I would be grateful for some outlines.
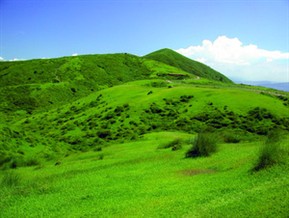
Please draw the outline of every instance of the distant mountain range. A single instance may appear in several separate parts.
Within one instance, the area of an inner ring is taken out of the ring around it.
[[[251,85],[257,86],[261,86],[275,89],[283,91],[289,92],[289,82],[276,83],[268,81],[245,81],[239,82],[241,81],[236,81],[236,83],[241,83]]]
[[[263,86],[276,89],[289,92],[289,82],[285,83],[279,83],[265,84],[261,85]]]

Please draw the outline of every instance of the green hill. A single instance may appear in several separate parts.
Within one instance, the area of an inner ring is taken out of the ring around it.
[[[35,110],[54,108],[67,103],[72,102],[96,91],[124,83],[130,81],[153,78],[164,77],[175,79],[174,75],[181,75],[181,79],[194,77],[193,76],[181,70],[168,65],[125,53],[126,54],[86,55],[74,57],[66,57],[60,58],[10,62],[0,62],[0,111],[5,113],[19,111],[31,113]]]
[[[201,63],[190,59],[170,49],[162,49],[157,51],[156,51],[144,56],[146,58],[158,61],[175,67],[181,69],[186,72],[196,75],[200,77],[223,82],[227,83],[231,83],[233,82],[220,73],[213,69]]]
[[[54,59],[35,60],[14,62],[0,62],[0,84],[1,90],[0,94],[1,104],[0,108],[5,111],[12,111],[23,110],[30,112],[39,108],[52,108],[70,102],[74,101],[95,91],[133,80],[144,79],[150,75],[150,71],[142,63],[141,59],[135,56],[127,54],[114,54],[110,55],[89,55],[74,57],[66,57]]]
[[[11,163],[22,165],[27,162],[26,158],[31,154],[37,153],[44,158],[49,153],[53,156],[62,155],[70,151],[88,150],[114,143],[134,140],[145,134],[158,131],[180,131],[190,133],[202,132],[206,130],[224,132],[228,130],[235,130],[245,137],[249,134],[266,135],[271,129],[278,128],[289,131],[288,116],[288,95],[281,92],[274,93],[268,89],[236,85],[232,83],[223,76],[210,68],[197,62],[189,61],[184,57],[168,49],[164,49],[148,55],[144,58],[128,54],[86,55],[75,57],[63,57],[63,58],[0,63],[0,111],[2,124],[0,128],[2,144],[1,151],[3,157],[0,164]],[[149,59],[153,57],[164,60],[164,62],[170,61],[170,65]],[[190,71],[185,67],[193,67],[194,71]],[[196,75],[216,78],[200,78]]]
[[[288,201],[289,149],[289,93],[261,87],[237,85],[210,68],[197,62],[191,62],[169,50],[165,49],[144,57],[127,54],[89,55],[73,57],[15,62],[0,62],[0,203],[1,217],[83,217],[130,217],[137,216],[158,217],[170,215],[177,217],[222,217],[226,216],[249,217],[286,217]],[[188,150],[194,145],[200,134],[212,137],[217,144],[216,152],[207,157],[185,158]],[[173,61],[169,64],[148,58],[151,56]],[[257,161],[262,163],[260,172],[254,171]],[[276,130],[281,136],[273,137]]]
[[[14,122],[10,122],[10,126],[2,129],[2,134],[5,145],[3,152],[7,163],[14,160],[16,165],[25,164],[27,155],[34,154],[45,159],[47,157],[67,154],[74,151],[86,151],[116,143],[140,139],[144,134],[162,131],[180,131],[192,134],[208,130],[224,134],[228,131],[244,140],[251,135],[267,135],[269,131],[276,128],[289,130],[289,107],[284,104],[284,100],[275,96],[237,86],[195,85],[180,83],[180,81],[170,82],[155,80],[141,80],[105,89],[91,94],[76,101],[45,112],[39,112],[21,119],[14,118]],[[240,101],[235,101],[237,96]]]

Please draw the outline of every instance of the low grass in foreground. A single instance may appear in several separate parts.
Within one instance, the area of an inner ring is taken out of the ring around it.
[[[179,137],[187,142],[193,135],[173,132],[158,132],[144,135],[142,139],[130,143],[116,144],[104,148],[100,151],[75,154],[63,159],[56,166],[54,162],[46,163],[41,167],[24,167],[0,172],[0,179],[2,186],[0,190],[0,217],[169,217],[287,217],[289,201],[289,164],[277,165],[253,174],[249,172],[255,163],[262,141],[233,144],[220,144],[217,152],[208,157],[202,157],[195,159],[184,158],[186,152],[191,145],[184,143],[181,150],[173,151],[166,149],[157,149],[160,144],[168,143]],[[288,138],[283,145],[288,147]],[[10,171],[14,174],[9,176]]]

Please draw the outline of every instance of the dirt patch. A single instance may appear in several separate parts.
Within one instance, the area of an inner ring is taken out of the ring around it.
[[[193,176],[201,174],[212,174],[217,172],[216,170],[210,169],[186,169],[188,170],[184,170],[180,171],[181,174],[187,176]]]

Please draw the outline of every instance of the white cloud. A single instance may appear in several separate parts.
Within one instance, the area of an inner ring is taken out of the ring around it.
[[[231,78],[237,78],[243,80],[264,80],[285,82],[289,81],[289,53],[285,53],[278,51],[271,51],[259,48],[254,44],[245,45],[237,38],[229,38],[226,36],[219,36],[215,41],[203,40],[202,45],[190,46],[186,48],[181,48],[176,51],[188,57],[206,64],[212,67]]]
[[[22,61],[26,59],[22,59],[14,58],[8,61]]]
[[[5,58],[0,57],[0,61],[20,61],[25,59],[21,59],[15,58],[8,60],[3,59]]]
[[[73,53],[72,56],[78,56],[78,53]]]

